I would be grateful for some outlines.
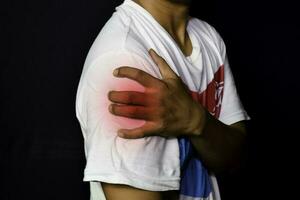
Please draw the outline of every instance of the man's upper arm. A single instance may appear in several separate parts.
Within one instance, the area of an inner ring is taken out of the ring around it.
[[[207,24],[209,28],[208,29],[211,35],[212,39],[215,43],[219,50],[220,56],[221,56],[224,67],[224,83],[222,103],[219,119],[222,122],[228,125],[245,120],[247,120],[251,119],[250,117],[244,108],[239,96],[236,86],[235,81],[229,62],[226,50],[226,46],[223,39],[217,30],[212,26],[208,24]],[[239,125],[234,125],[237,126],[241,126]]]
[[[180,170],[179,153],[173,150],[179,147],[176,139],[166,139],[159,137],[144,138],[133,140],[127,140],[117,136],[117,130],[121,128],[130,129],[143,125],[144,120],[131,119],[112,115],[108,110],[110,102],[107,95],[110,90],[124,91],[128,90],[141,92],[145,89],[140,84],[132,80],[125,78],[117,78],[113,76],[113,70],[118,67],[123,66],[129,66],[138,68],[145,71],[155,76],[154,67],[149,65],[145,60],[130,52],[116,51],[99,57],[88,64],[88,67],[83,71],[77,104],[78,117],[81,123],[84,137],[86,158],[87,162],[84,172],[84,181],[96,181],[108,183],[115,183],[127,185],[151,191],[156,191],[175,190],[179,188]]]
[[[240,131],[241,132],[245,135],[247,134],[246,129],[246,123],[243,119],[243,121],[241,121],[231,124],[230,126],[235,129]]]

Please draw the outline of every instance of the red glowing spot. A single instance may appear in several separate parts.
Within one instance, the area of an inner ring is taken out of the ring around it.
[[[189,90],[191,97],[203,106],[214,116],[218,118],[220,114],[221,106],[223,96],[224,86],[224,65],[222,65],[214,75],[212,81],[208,84],[206,89],[200,93]],[[111,90],[120,91],[135,91],[144,92],[145,90],[144,86],[143,86],[137,82],[127,78],[119,78],[113,77],[111,80],[114,84]],[[109,119],[113,124],[114,127],[127,129],[131,129],[136,128],[142,126],[145,122],[145,120],[135,119],[120,116],[116,116],[109,113],[110,114]],[[104,109],[108,110],[108,107],[111,103],[108,99]]]

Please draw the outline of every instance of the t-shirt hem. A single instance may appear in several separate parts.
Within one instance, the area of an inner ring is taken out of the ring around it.
[[[240,112],[233,113],[221,119],[219,119],[219,120],[228,125],[230,125],[237,122],[244,120],[251,120],[250,116],[248,115],[246,111],[238,111]]]
[[[213,195],[211,192],[208,197],[196,197],[188,196],[180,194],[180,196],[179,200],[215,200],[213,199]]]
[[[131,186],[137,188],[150,191],[162,191],[175,190],[179,190],[180,184],[180,180],[178,179],[168,180],[160,179],[162,178],[155,180],[156,179],[151,179],[139,176],[140,177],[130,177],[129,178],[128,173],[126,177],[121,173],[114,172],[114,173],[109,175],[105,174],[106,175],[96,174],[91,175],[89,174],[85,174],[83,181],[88,182],[92,181],[96,181],[114,184],[123,184]]]

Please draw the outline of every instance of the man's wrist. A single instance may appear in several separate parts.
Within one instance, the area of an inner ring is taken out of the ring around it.
[[[194,103],[197,104],[193,107],[195,107],[192,111],[191,119],[190,121],[188,135],[193,136],[199,136],[203,135],[203,133],[209,117],[209,112],[202,106],[196,102]]]

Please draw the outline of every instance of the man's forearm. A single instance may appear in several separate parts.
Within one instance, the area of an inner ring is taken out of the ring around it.
[[[244,122],[239,122],[232,125],[227,125],[223,123],[211,115],[207,110],[200,106],[193,120],[193,124],[198,124],[194,130],[193,128],[193,135],[189,137],[192,143],[200,157],[204,163],[208,168],[214,172],[219,172],[233,167],[239,163],[242,151],[242,146],[244,142],[246,134],[246,131]]]

